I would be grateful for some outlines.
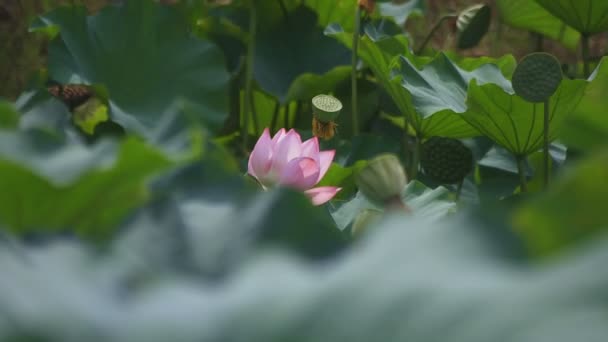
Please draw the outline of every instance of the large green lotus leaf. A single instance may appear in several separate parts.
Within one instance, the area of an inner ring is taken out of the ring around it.
[[[587,159],[581,161],[574,169],[567,170],[561,177],[554,182],[546,194],[523,205],[514,213],[513,219],[518,232],[528,245],[530,252],[537,256],[545,256],[553,254],[563,248],[570,246],[576,241],[596,237],[608,229],[608,222],[606,218],[605,196],[608,192],[608,149],[590,155]]]
[[[412,210],[414,217],[424,217],[430,220],[437,220],[443,217],[455,209],[455,203],[449,200],[449,191],[443,187],[438,187],[434,189],[428,188],[423,184],[415,180],[407,185],[403,190],[401,198]],[[339,228],[343,230],[347,228],[355,219],[362,210],[371,209],[381,210],[384,209],[369,201],[361,192],[357,192],[355,197],[332,211],[332,215]]]
[[[467,101],[467,110],[461,114],[463,118],[479,131],[515,155],[525,156],[537,150],[542,146],[543,138],[543,105],[530,103],[494,84],[478,85],[474,79],[469,86]],[[550,126],[549,137],[550,141],[556,139],[564,122],[576,107],[583,96],[587,82],[583,80],[563,80],[555,93],[550,100]]]
[[[592,149],[607,144],[608,130],[608,116],[605,109],[608,108],[608,78],[608,58],[603,58],[600,64],[589,78],[590,82],[580,103],[574,110],[573,115],[569,116],[561,136],[568,145],[583,149]]]
[[[402,87],[395,71],[399,58],[406,56],[416,65],[423,64],[424,60],[411,54],[407,38],[403,35],[395,36],[389,36],[381,34],[371,25],[366,25],[365,34],[361,37],[359,48],[359,56],[373,72],[377,80],[391,97],[400,113],[393,114],[400,114],[411,125],[418,134],[424,137],[436,135],[461,138],[478,135],[478,132],[460,117],[450,112],[442,113],[436,118],[426,122],[430,117],[424,118],[417,111],[414,105],[412,96],[409,91]],[[338,25],[332,25],[326,29],[326,34],[335,38],[350,48],[352,44],[352,34],[345,32]]]
[[[536,2],[528,0],[498,0],[496,4],[498,8],[501,19],[507,24],[514,27],[539,33],[558,41],[571,50],[575,50],[578,46],[580,38],[580,34],[575,30],[554,16]]]
[[[469,342],[505,341],[513,342],[568,341],[603,342],[607,333],[605,288],[608,284],[607,272],[599,272],[608,262],[607,241],[603,239],[579,253],[570,254],[548,265],[530,266],[503,255],[505,240],[488,236],[487,229],[465,219],[437,222],[417,218],[391,217],[354,244],[352,250],[327,263],[310,263],[287,252],[243,253],[245,261],[221,279],[200,276],[198,259],[213,267],[238,255],[223,253],[225,241],[237,243],[248,238],[229,229],[223,235],[205,234],[226,223],[222,219],[227,212],[222,205],[208,203],[206,209],[194,212],[209,214],[186,229],[154,216],[138,220],[132,226],[133,230],[156,229],[121,239],[103,251],[93,251],[75,241],[58,241],[36,246],[0,239],[0,273],[11,275],[0,282],[0,340],[18,340],[34,336],[39,340],[68,341],[246,341],[434,341]],[[200,248],[192,253],[191,246],[214,246],[215,238],[222,238],[219,249]],[[188,241],[174,236],[188,230]],[[235,217],[234,223],[246,219]],[[270,281],[280,279],[280,285]]]
[[[400,83],[410,95],[412,103],[417,113],[422,116],[421,127],[420,131],[423,137],[434,136],[468,137],[478,135],[477,130],[465,122],[456,114],[466,111],[466,99],[468,85],[473,78],[480,84],[493,83],[508,91],[511,90],[510,83],[502,74],[498,66],[491,64],[481,65],[472,71],[467,71],[459,67],[444,54],[441,53],[420,70],[408,58],[401,56],[400,61],[400,68],[394,80]],[[434,115],[439,115],[435,120],[431,119]]]
[[[286,102],[295,101],[310,101],[315,95],[322,94],[332,93],[338,84],[346,79],[350,76],[350,66],[338,66],[322,74],[304,73],[297,77],[290,85],[285,100]]]
[[[76,144],[69,144],[48,134],[34,131],[18,132],[2,131],[0,137],[0,221],[15,233],[38,232],[42,233],[72,229],[85,236],[92,237],[106,237],[129,212],[143,203],[146,199],[145,182],[152,176],[166,169],[173,164],[170,159],[156,149],[134,138],[127,139],[121,145],[107,139],[89,147]]]
[[[535,0],[540,5],[556,17],[559,18],[568,25],[579,31],[580,33],[589,35],[599,33],[608,30],[608,2],[604,0]]]
[[[289,13],[288,19],[281,20],[273,29],[262,32],[256,36],[254,71],[254,76],[260,87],[276,97],[283,103],[296,99],[301,99],[315,92],[317,87],[322,91],[344,77],[344,70],[335,71],[337,66],[350,65],[350,54],[348,50],[323,34],[323,30],[317,26],[317,18],[315,13],[307,7],[302,6]],[[311,78],[316,82],[310,82]]]
[[[187,21],[175,7],[162,6],[151,1],[136,0],[127,2],[122,6],[108,6],[95,15],[88,17],[84,7],[61,7],[43,16],[34,24],[34,28],[59,27],[61,35],[52,42],[49,51],[49,72],[51,77],[60,82],[104,83],[109,93],[109,102],[112,119],[127,129],[145,135],[160,118],[165,110],[181,97],[199,104],[201,111],[197,113],[199,121],[204,122],[212,129],[219,128],[227,113],[227,86],[229,77],[221,51],[212,43],[198,39],[190,34]]]

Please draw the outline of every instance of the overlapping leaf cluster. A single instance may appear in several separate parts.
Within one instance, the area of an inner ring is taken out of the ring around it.
[[[34,82],[15,103],[0,103],[0,340],[85,341],[388,341],[401,340],[424,341],[603,341],[607,333],[605,319],[608,307],[604,293],[608,278],[600,269],[608,262],[604,197],[608,190],[607,148],[608,65],[604,59],[588,80],[564,80],[551,99],[551,138],[568,145],[553,144],[554,164],[567,163],[546,193],[527,198],[515,195],[513,155],[527,156],[532,187],[542,132],[541,108],[514,95],[510,79],[516,64],[513,56],[465,58],[447,51],[428,58],[411,53],[411,40],[400,28],[410,14],[421,11],[420,0],[398,5],[383,2],[361,32],[359,51],[360,111],[366,125],[365,134],[349,137],[348,115],[340,116],[338,137],[321,145],[338,150],[333,165],[320,185],[341,185],[342,191],[329,205],[315,208],[303,194],[285,188],[262,192],[244,174],[246,159],[233,143],[244,121],[242,83],[244,49],[251,38],[244,15],[253,5],[262,16],[256,37],[253,112],[259,114],[246,130],[253,135],[265,126],[292,127],[309,136],[308,98],[318,93],[332,93],[344,100],[344,112],[350,111],[349,60],[355,0],[323,1],[232,2],[227,6],[208,6],[186,0],[172,6],[140,0],[108,7],[92,15],[79,6],[60,7],[36,20],[32,29],[51,35],[48,76],[62,83],[83,83],[95,86],[113,131],[92,123],[92,134],[82,130],[64,104],[49,95],[43,82]],[[409,138],[425,139],[434,136],[468,139],[478,163],[475,174],[465,179],[459,204],[449,189],[424,179],[410,180],[400,196],[413,210],[413,214],[388,213],[354,239],[351,234],[352,223],[363,210],[383,210],[357,191],[354,178],[371,157],[387,152],[403,155]],[[555,10],[540,31],[552,33],[557,19],[570,16]],[[573,28],[594,31],[599,28],[592,21]],[[570,162],[570,149],[578,149],[580,160]],[[552,264],[536,262],[554,256]],[[573,40],[569,30],[563,41]]]

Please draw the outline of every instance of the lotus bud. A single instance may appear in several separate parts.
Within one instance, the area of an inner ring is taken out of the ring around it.
[[[458,16],[456,24],[458,32],[460,33],[458,40],[458,48],[463,49],[471,48],[477,45],[479,42],[488,31],[491,19],[491,10],[489,6],[485,4],[478,4],[469,7],[461,12]]]
[[[373,209],[364,209],[358,214],[354,221],[352,226],[351,233],[354,236],[358,236],[362,234],[369,226],[378,222],[383,216],[383,212],[379,210]]]
[[[334,122],[339,115],[342,108],[342,103],[336,98],[332,96],[323,94],[315,96],[312,100],[313,112],[312,129],[313,127],[313,135],[325,139],[331,139],[335,134],[337,124]]]
[[[372,159],[368,163],[356,176],[356,183],[359,189],[370,201],[383,206],[387,209],[398,209],[406,211],[410,211],[401,199],[401,193],[407,182],[407,176],[399,160],[395,154],[382,154]]]

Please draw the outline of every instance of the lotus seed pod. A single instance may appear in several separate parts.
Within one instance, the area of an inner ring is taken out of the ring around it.
[[[328,95],[321,94],[316,96],[312,99],[313,110],[313,114],[319,121],[326,122],[330,122],[334,121],[338,117],[343,106],[341,102],[336,98],[332,96]]]
[[[407,176],[397,156],[393,154],[382,154],[372,159],[364,168],[360,170],[356,177],[356,183],[359,190],[371,201],[381,205],[385,205],[390,201],[400,197],[401,193],[407,182]]]
[[[551,54],[541,52],[539,53],[533,53],[528,55],[523,58],[516,68],[513,74],[512,81],[513,89],[517,95],[530,102],[543,102],[551,97],[555,92],[561,83],[563,76],[561,65],[557,59]]]
[[[460,182],[471,172],[473,165],[473,158],[471,150],[466,147],[462,142],[456,139],[440,137],[432,137],[422,145],[421,164],[425,174],[442,183],[451,184]]]
[[[383,212],[379,210],[373,209],[365,209],[360,212],[357,216],[354,221],[351,229],[351,233],[353,236],[357,236],[361,235],[365,231],[366,231],[368,227],[378,222],[383,216]]]
[[[491,17],[491,10],[489,6],[484,4],[476,4],[462,11],[457,18],[456,25],[459,33],[458,42],[458,48],[465,49],[476,46],[489,29]]]

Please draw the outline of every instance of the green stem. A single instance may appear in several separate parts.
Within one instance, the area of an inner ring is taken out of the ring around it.
[[[408,178],[412,180],[416,179],[419,167],[420,160],[421,146],[421,138],[418,134],[415,138],[415,147],[413,153],[411,168],[410,173]]]
[[[253,69],[257,22],[256,1],[252,0],[251,3],[249,23],[249,38],[246,63],[245,86],[244,113],[244,120],[242,130],[242,139],[244,150],[248,150],[248,132],[250,109],[250,100],[252,97]]]
[[[354,29],[353,36],[352,50],[351,71],[351,84],[352,90],[351,99],[352,103],[351,110],[352,132],[354,137],[359,133],[358,110],[357,85],[357,74],[358,52],[359,36],[361,17],[361,9],[359,5],[356,6]]]
[[[444,21],[448,19],[457,17],[457,16],[453,14],[449,14],[441,17],[439,20],[433,27],[429,33],[425,38],[423,42],[416,51],[416,54],[419,55],[424,49],[430,40],[434,35],[436,31],[440,28]]]
[[[537,52],[542,52],[544,49],[544,37],[542,34],[536,33],[532,33],[534,39],[534,43],[535,45],[534,50]]]
[[[408,132],[409,122],[407,117],[404,112],[403,116],[404,120],[403,137],[403,150],[404,152],[406,165],[409,165],[413,158],[412,159],[412,154],[410,153],[409,142],[409,136]]]
[[[252,115],[253,122],[254,134],[256,136],[258,136],[260,132],[259,128],[259,124],[256,107],[255,108],[255,104],[254,97],[255,99],[254,93],[252,90],[249,95],[250,95],[249,101]]]
[[[284,119],[283,128],[287,129],[289,126],[290,105],[288,102],[287,104],[283,106],[284,112]]]
[[[544,133],[543,140],[544,162],[544,186],[546,189],[549,183],[550,171],[549,136],[549,128],[550,106],[548,98],[544,104]]]
[[[525,170],[524,164],[525,156],[516,156],[518,171],[518,172],[520,179],[520,189],[522,193],[527,192],[527,184]]]
[[[281,106],[279,101],[275,102],[275,105],[271,121],[270,128],[271,133],[275,132],[279,114]]]
[[[455,201],[458,202],[461,194],[464,182],[464,177],[459,183],[456,190]]]
[[[581,37],[581,52],[583,63],[583,69],[584,77],[585,79],[589,77],[590,73],[589,58],[589,36],[586,34],[582,34]]]

